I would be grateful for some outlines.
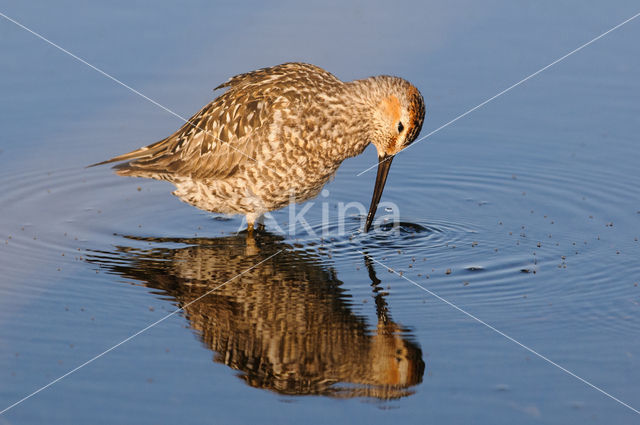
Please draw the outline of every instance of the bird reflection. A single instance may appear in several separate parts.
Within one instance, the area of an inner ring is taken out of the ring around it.
[[[111,252],[94,251],[87,257],[88,261],[122,277],[134,279],[171,297],[184,311],[191,327],[206,346],[215,352],[213,360],[240,371],[240,376],[250,386],[288,395],[321,395],[344,398],[351,397],[398,398],[412,394],[411,387],[421,382],[425,367],[420,347],[407,336],[407,331],[390,318],[384,292],[370,260],[364,257],[375,297],[378,322],[375,329],[368,325],[365,318],[354,313],[348,292],[343,289],[334,269],[324,264],[321,246],[301,248],[285,243],[280,237],[262,233],[253,238],[242,236],[211,239],[170,239],[126,237],[149,243],[145,248],[118,246]],[[228,280],[229,282],[196,302],[189,303]],[[245,270],[261,261],[265,262],[250,270]],[[268,257],[281,250],[277,256]]]

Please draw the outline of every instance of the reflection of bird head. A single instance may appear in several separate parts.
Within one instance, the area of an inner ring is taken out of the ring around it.
[[[119,247],[116,252],[88,256],[88,260],[128,278],[139,280],[151,287],[163,290],[183,307],[190,324],[207,347],[215,352],[214,360],[242,372],[241,376],[249,385],[286,394],[312,394],[339,397],[370,396],[384,399],[401,397],[410,394],[409,387],[421,382],[424,366],[420,348],[408,338],[404,329],[389,320],[372,332],[365,319],[352,311],[351,302],[334,270],[325,264],[326,258],[312,251],[297,250],[273,235],[260,235],[253,242],[244,236],[213,239],[145,239],[145,242],[158,242],[160,246]],[[227,281],[228,283],[195,302],[198,298]],[[246,272],[248,267],[262,261],[261,265]],[[181,245],[176,248],[166,248],[168,243]],[[272,259],[267,258],[279,250],[283,251]]]
[[[421,382],[425,364],[422,360],[420,351],[412,342],[407,341],[401,330],[393,323],[379,325],[377,332],[372,337],[370,353],[371,375],[377,385],[384,385],[404,388],[415,385]]]

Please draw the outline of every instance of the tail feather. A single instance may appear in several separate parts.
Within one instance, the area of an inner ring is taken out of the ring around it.
[[[161,170],[142,168],[137,166],[136,163],[128,162],[123,162],[125,163],[118,164],[113,167],[115,173],[121,176],[136,177],[142,177],[155,179],[160,180],[171,180],[171,173],[169,173],[165,170]]]
[[[85,168],[89,168],[115,162],[119,162],[128,160],[139,159],[150,157],[154,155],[163,149],[163,145],[166,140],[165,139],[151,145],[139,148],[139,149],[114,157],[110,159],[89,165]]]

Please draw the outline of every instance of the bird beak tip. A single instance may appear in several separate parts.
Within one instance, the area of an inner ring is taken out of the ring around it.
[[[390,166],[394,156],[385,154],[378,155],[378,166],[376,179],[370,207],[365,224],[364,231],[366,233],[370,230],[377,208],[379,202],[385,185]]]

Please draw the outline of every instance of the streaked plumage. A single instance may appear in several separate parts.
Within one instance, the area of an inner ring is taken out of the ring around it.
[[[301,251],[274,235],[264,233],[254,238],[236,236],[220,238],[191,238],[187,239],[124,237],[121,245],[109,251],[88,251],[85,260],[107,271],[149,287],[164,300],[183,308],[186,320],[205,345],[215,352],[213,360],[239,371],[238,375],[251,386],[291,395],[322,395],[334,397],[371,397],[386,399],[403,397],[411,394],[414,386],[422,381],[425,367],[421,349],[403,325],[394,321],[385,298],[387,294],[370,261],[364,260],[371,280],[375,303],[363,309],[353,304],[353,295],[343,284],[323,253],[312,249]],[[364,313],[367,309],[376,310],[377,321],[371,323]],[[261,266],[247,270],[247,265],[257,263]]]
[[[258,217],[267,212],[284,207],[292,201],[302,202],[315,197],[345,159],[359,154],[371,143],[375,144],[381,159],[389,158],[415,140],[421,128],[424,117],[423,97],[413,85],[398,77],[380,76],[344,83],[328,72],[314,65],[299,63],[287,63],[235,76],[219,87],[229,89],[203,108],[175,133],[164,140],[98,164],[122,161],[129,161],[114,167],[120,175],[168,180],[176,185],[175,195],[184,201],[204,210],[221,213],[246,215],[250,228]]]

